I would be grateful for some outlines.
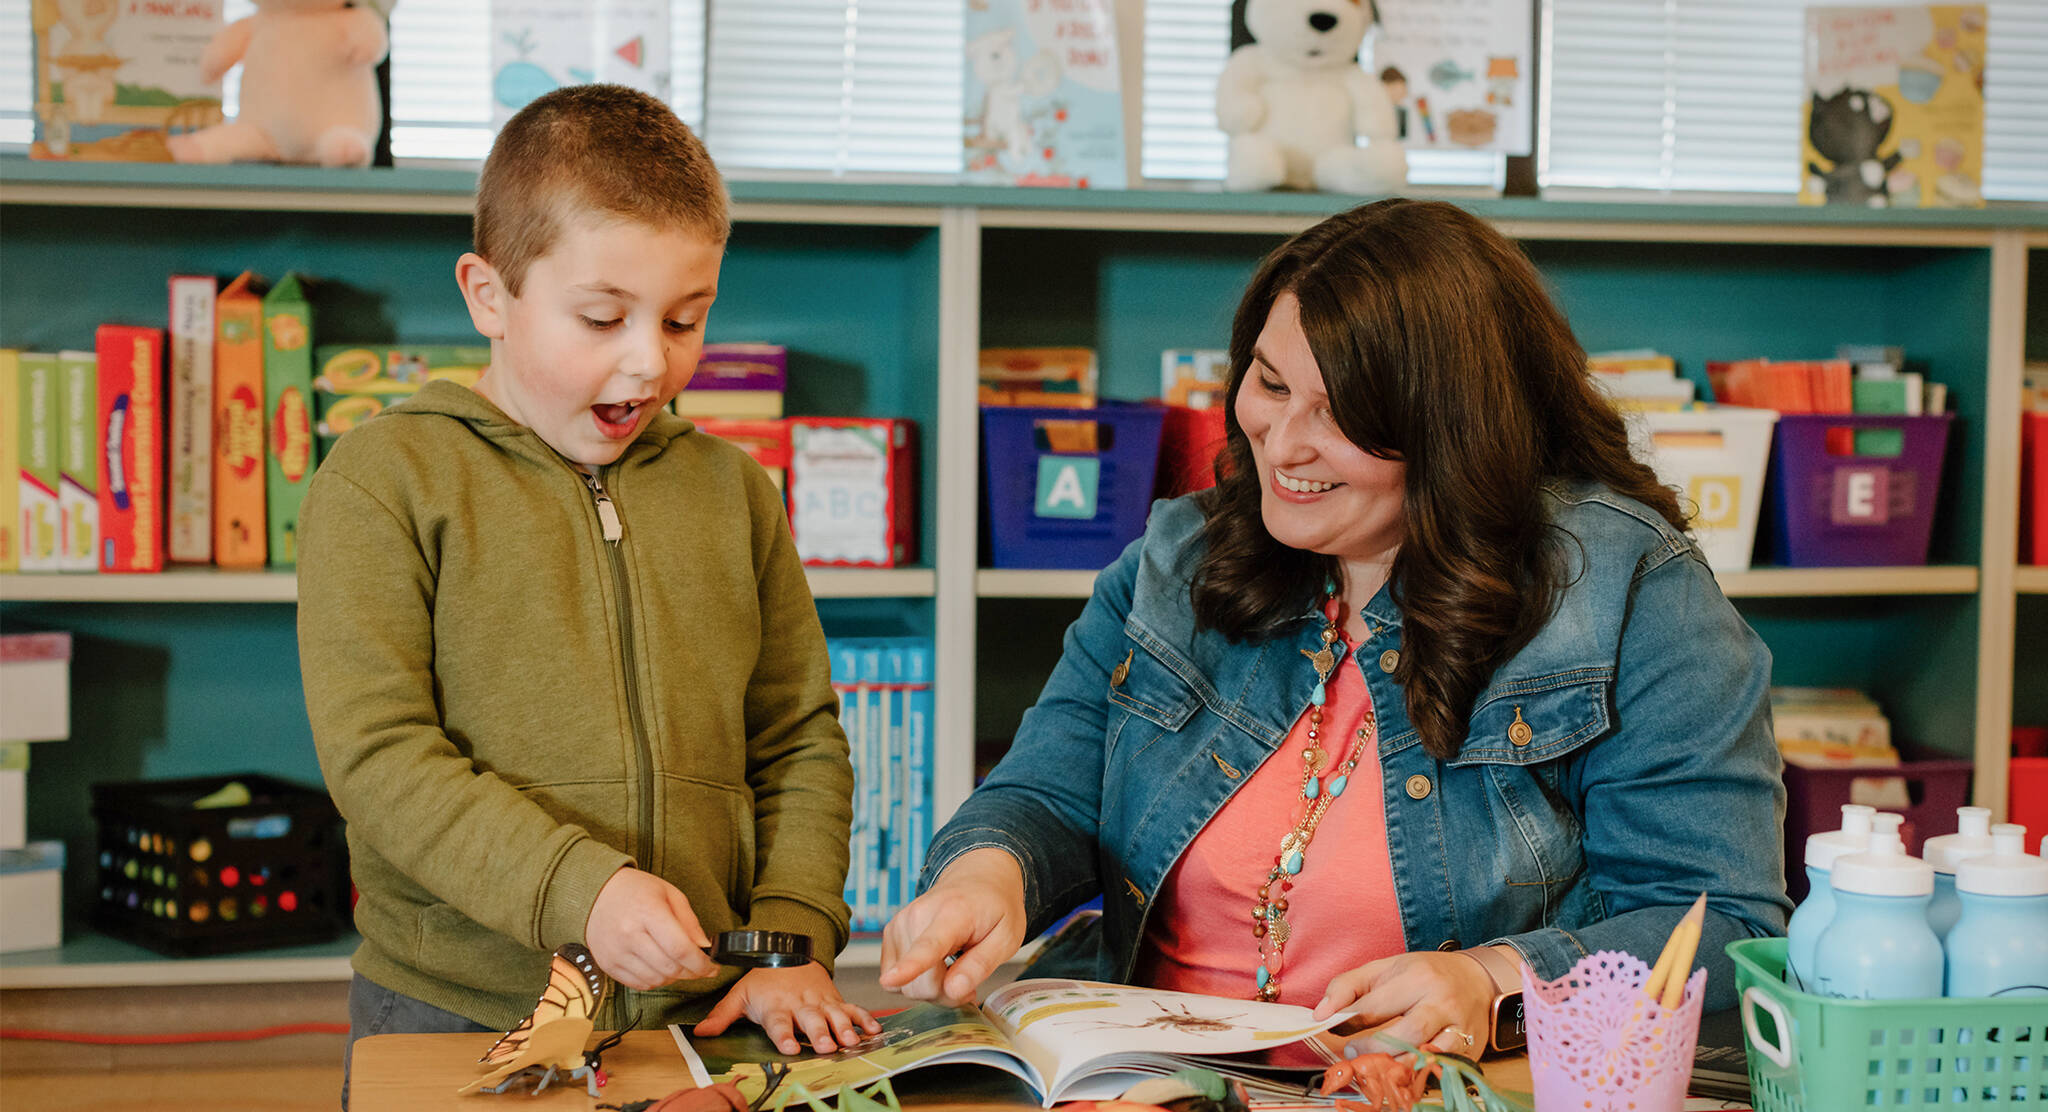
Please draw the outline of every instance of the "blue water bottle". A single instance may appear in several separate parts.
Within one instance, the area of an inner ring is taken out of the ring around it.
[[[1816,993],[1854,999],[1915,999],[1941,996],[1944,970],[1942,948],[1928,924],[1925,911],[1933,889],[1933,869],[1923,861],[1906,855],[1895,825],[1875,831],[1866,852],[1842,856],[1835,861],[1829,876],[1836,910],[1816,946]]]
[[[1830,870],[1838,857],[1866,850],[1873,828],[1874,807],[1855,804],[1842,805],[1842,826],[1839,830],[1812,834],[1806,839],[1804,863],[1810,890],[1789,921],[1787,971],[1791,985],[1804,991],[1812,991],[1815,968],[1813,963],[1817,941],[1833,917],[1835,908],[1830,882]]]
[[[1922,857],[1935,871],[1935,889],[1928,908],[1929,922],[1938,939],[1945,939],[1955,924],[1960,911],[1955,882],[1957,866],[1963,861],[1992,851],[1990,812],[1988,808],[1969,806],[1957,809],[1959,833],[1928,838],[1922,846]]]
[[[1954,997],[2048,996],[2048,860],[2024,853],[2024,827],[2013,823],[1990,827],[1993,852],[1968,859],[1959,866],[1956,881],[1962,915],[1947,939],[1947,995]]]

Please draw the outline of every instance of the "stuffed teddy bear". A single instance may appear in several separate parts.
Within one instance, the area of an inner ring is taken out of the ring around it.
[[[227,26],[214,37],[200,61],[205,80],[217,81],[238,62],[243,65],[239,114],[233,121],[168,138],[171,154],[178,162],[282,161],[340,167],[369,165],[381,123],[381,106],[374,69],[389,47],[384,19],[377,11],[342,0],[257,0],[258,12]]]
[[[1378,194],[1396,191],[1407,181],[1407,159],[1398,139],[1396,113],[1380,82],[1359,66],[1359,49],[1378,18],[1371,0],[1245,0],[1244,21],[1253,41],[1233,51],[1218,81],[1216,110],[1219,126],[1229,136],[1226,181],[1228,189],[1252,191],[1284,187],[1341,193]]]

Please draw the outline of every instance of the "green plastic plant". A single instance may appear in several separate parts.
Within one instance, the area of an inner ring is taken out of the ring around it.
[[[1377,1041],[1413,1056],[1413,1070],[1420,1072],[1433,1068],[1439,1069],[1440,1103],[1420,1105],[1424,1108],[1440,1108],[1448,1112],[1535,1112],[1533,1105],[1493,1089],[1487,1082],[1477,1061],[1460,1055],[1433,1052],[1381,1035]]]

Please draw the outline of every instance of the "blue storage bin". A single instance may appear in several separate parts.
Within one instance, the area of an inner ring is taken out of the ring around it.
[[[1143,531],[1154,488],[1164,411],[1158,406],[1105,402],[1093,409],[989,406],[981,408],[992,567],[1100,570],[1112,562]],[[1063,453],[1052,451],[1041,431],[1048,422],[1095,422],[1099,452]]]

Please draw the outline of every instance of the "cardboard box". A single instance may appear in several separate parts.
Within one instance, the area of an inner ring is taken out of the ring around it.
[[[163,333],[156,328],[103,324],[97,331],[99,419],[99,447],[106,455],[98,497],[101,535],[99,568],[105,572],[154,572],[163,570],[163,450],[162,369]]]
[[[207,563],[212,559],[212,496],[213,455],[212,451],[216,280],[210,276],[172,276],[168,282],[170,331],[168,384],[169,404],[167,555],[174,562]]]
[[[269,565],[275,568],[296,566],[296,528],[301,505],[316,464],[311,412],[313,315],[296,273],[290,273],[264,297],[264,359],[267,447],[266,488]]]
[[[788,493],[792,525],[800,557],[807,566],[892,567],[910,564],[916,559],[916,476],[914,423],[905,419],[800,417],[787,420],[792,443]]]
[[[91,572],[97,569],[97,549],[100,534],[97,495],[102,468],[96,437],[97,417],[96,356],[94,352],[64,351],[58,355],[60,436],[59,441],[59,513],[60,523],[59,564],[61,571]]]
[[[26,768],[0,767],[0,851],[22,849],[26,842]],[[22,744],[21,749],[26,752],[27,746]]]
[[[245,271],[217,296],[215,308],[216,333],[213,399],[213,551],[215,563],[222,568],[261,568],[267,555],[266,457],[264,428],[265,400],[262,329],[262,302],[252,274]]]
[[[64,632],[0,634],[0,743],[64,741],[70,736],[69,699],[69,669],[72,652],[72,637]]]
[[[65,861],[64,843],[56,840],[32,842],[20,849],[0,851],[0,952],[52,949],[62,945],[62,872]]]
[[[429,381],[444,379],[468,387],[475,385],[489,365],[490,347],[482,345],[423,344],[419,345],[355,345],[319,345],[314,351],[316,374],[313,380],[316,442],[322,459],[342,434],[411,396]]]
[[[979,351],[979,405],[1094,407],[1098,396],[1098,365],[1093,349],[1078,348],[990,348]]]
[[[59,510],[59,379],[55,354],[22,352],[18,357],[18,388],[19,469],[17,482],[19,532],[18,567],[21,572],[46,572],[59,570],[61,520]]]
[[[698,430],[731,442],[740,447],[767,471],[779,491],[786,491],[791,449],[789,430],[784,421],[733,421],[710,419],[695,422]]]
[[[20,446],[21,442],[19,352],[13,349],[0,349],[0,574],[18,571],[20,556],[21,485],[20,478]]]

